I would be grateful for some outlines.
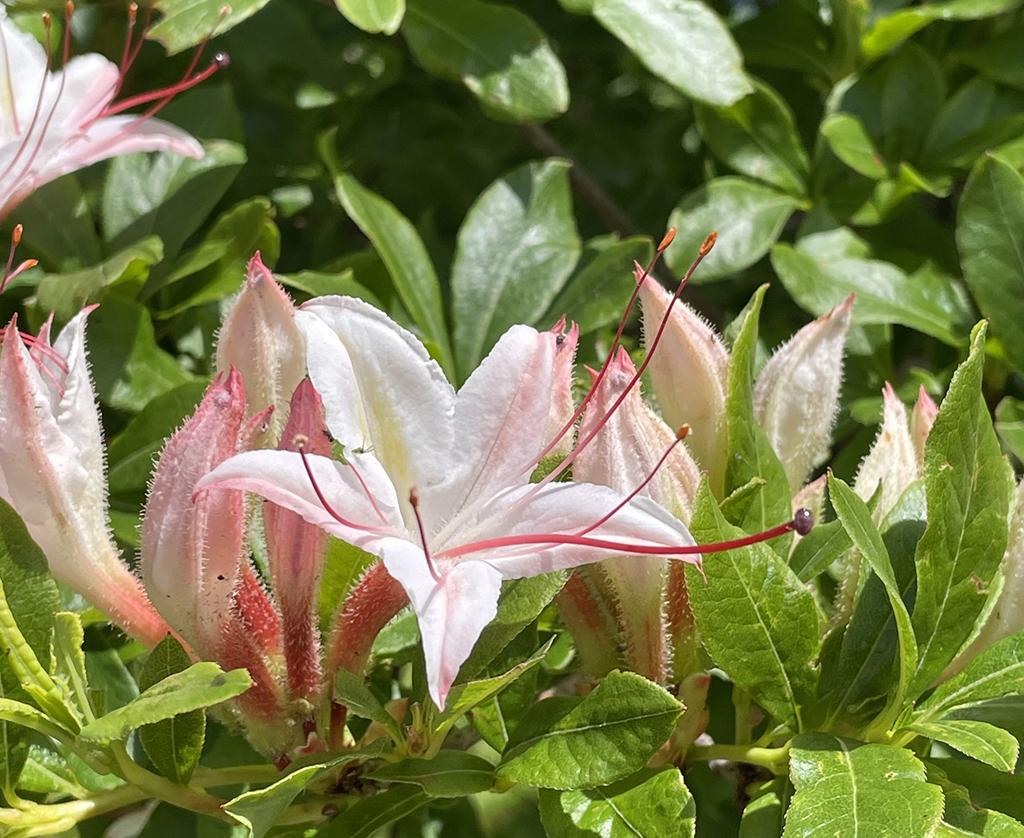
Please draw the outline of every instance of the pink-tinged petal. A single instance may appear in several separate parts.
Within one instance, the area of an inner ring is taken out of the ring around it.
[[[70,351],[71,370],[67,376],[43,375],[19,336],[15,320],[5,329],[0,359],[0,493],[24,521],[30,533],[45,554],[54,577],[81,593],[122,627],[148,645],[156,645],[169,631],[147,600],[137,579],[122,561],[108,531],[100,429],[84,352],[84,315],[80,315],[65,330],[57,344]]]
[[[573,393],[574,367],[579,335],[579,326],[574,321],[566,332],[564,318],[551,330],[556,336],[556,356],[548,427],[544,443],[549,445],[562,430],[573,415],[575,408]],[[564,457],[570,453],[573,442],[573,434],[571,430],[562,436],[549,453],[550,457]]]
[[[555,545],[541,540],[544,534],[576,534],[585,530],[587,538],[612,540],[642,547],[660,547],[694,545],[692,537],[682,522],[647,498],[635,498],[599,527],[590,529],[597,521],[623,503],[625,495],[607,487],[580,483],[551,483],[539,489],[530,485],[505,491],[479,507],[471,526],[467,521],[456,531],[439,535],[433,552],[440,562],[482,561],[492,565],[507,579],[521,578],[595,562],[608,557],[608,549],[567,544]],[[539,543],[531,546],[495,546],[464,553],[466,545],[537,534]],[[691,555],[680,558],[696,563],[700,557]],[[446,552],[459,558],[445,559]]]
[[[157,464],[142,525],[141,568],[146,588],[161,614],[197,649],[208,654],[231,603],[242,560],[245,534],[244,496],[238,491],[216,490],[193,502],[193,493],[200,478],[236,452],[245,413],[243,383],[235,370],[211,384],[194,414],[167,442]]]
[[[827,453],[831,440],[831,433],[838,405],[843,371],[844,348],[855,296],[851,295],[846,301],[803,328],[774,353],[759,376],[754,391],[754,411],[784,467],[794,492],[802,486],[811,470]]]
[[[345,297],[321,297],[302,305],[296,320],[305,337],[310,378],[323,399],[328,425],[333,435],[348,451],[367,450],[374,454],[390,475],[399,498],[406,499],[414,486],[424,495],[445,479],[459,453],[453,451],[455,394],[440,368],[417,339],[377,309],[357,299]]]
[[[325,531],[293,512],[268,502],[263,510],[270,570],[274,591],[282,612],[285,641],[285,654],[290,686],[294,695],[308,697],[318,692],[321,680],[319,638],[314,621],[315,597],[324,559],[327,535]],[[305,449],[309,454],[330,457],[331,448],[326,432],[322,401],[308,379],[303,379],[292,395],[287,423],[284,427],[280,449],[297,451],[297,438],[301,438]]]
[[[451,472],[443,491],[429,495],[428,516],[439,522],[447,521],[459,510],[506,488],[527,483],[545,443],[555,379],[554,374],[558,356],[557,336],[551,332],[540,332],[528,326],[516,325],[507,331],[459,391],[455,411],[455,435],[458,457],[451,465]],[[444,501],[434,501],[441,494]]]
[[[289,399],[305,376],[305,350],[302,335],[295,323],[293,303],[257,253],[250,261],[245,282],[224,319],[217,343],[217,369],[223,372],[234,366],[242,374],[246,389],[246,398],[250,413],[273,405],[269,433],[259,442],[276,446],[288,416]]]
[[[902,493],[920,474],[913,443],[909,430],[906,410],[889,383],[883,389],[883,418],[878,434],[869,452],[861,462],[853,488],[859,496],[866,500],[871,498],[880,484],[881,496],[874,513],[875,522],[880,522],[893,507]]]
[[[910,420],[910,431],[913,442],[919,470],[923,471],[924,465],[924,452],[926,442],[938,413],[939,407],[921,385],[919,389],[918,399],[913,409]]]
[[[662,416],[669,425],[676,428],[689,423],[694,433],[690,449],[701,466],[709,472],[713,485],[721,486],[724,476],[724,421],[729,359],[727,350],[714,329],[700,315],[678,300],[673,307],[661,343],[649,365],[648,370]],[[641,288],[645,338],[650,341],[665,316],[672,295],[656,282],[648,279]]]
[[[502,579],[501,573],[486,564],[479,562],[461,562],[442,569],[440,581],[435,580],[427,570],[426,557],[421,549],[408,541],[391,539],[382,544],[382,559],[390,575],[403,586],[416,613],[421,635],[430,695],[439,708],[443,708],[450,689],[462,665],[469,656],[482,631],[496,614]]]
[[[374,543],[383,536],[405,532],[393,486],[375,458],[367,454],[348,456],[363,478],[362,484],[349,466],[325,457],[309,455],[307,461],[321,491],[333,510],[355,526],[339,523],[323,505],[310,480],[299,454],[291,451],[252,451],[242,453],[225,461],[195,484],[196,494],[220,488],[251,492],[301,516],[304,520],[353,545],[377,553]],[[363,483],[376,502],[376,509],[363,488]],[[376,515],[379,508],[384,520]]]
[[[0,4],[0,144],[27,130],[32,118],[40,88],[47,71],[46,55],[43,46],[31,35],[23,31],[9,18],[4,5]]]

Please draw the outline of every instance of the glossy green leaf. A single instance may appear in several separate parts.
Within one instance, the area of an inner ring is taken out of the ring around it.
[[[426,338],[441,347],[441,356],[438,360],[447,371],[451,373],[451,360],[447,329],[442,308],[440,285],[432,263],[423,242],[415,228],[391,203],[362,186],[353,176],[337,170],[334,174],[335,190],[347,213],[373,244],[387,268],[403,303]]]
[[[49,269],[70,270],[100,262],[104,256],[94,220],[80,182],[75,175],[67,175],[37,189],[18,205],[17,219],[24,227],[23,243],[25,247],[45,257],[44,264]]]
[[[247,19],[265,6],[270,0],[234,0],[224,13],[225,4],[219,0],[155,0],[154,7],[163,14],[158,23],[149,30],[148,37],[163,44],[169,54],[175,54],[198,44],[214,33],[221,34]]]
[[[327,638],[330,634],[336,614],[341,608],[348,594],[364,574],[376,561],[376,557],[338,539],[331,538],[328,543],[318,594],[318,621],[321,633]]]
[[[431,797],[448,798],[472,795],[489,790],[495,784],[494,768],[490,762],[478,756],[464,752],[451,750],[442,750],[429,759],[410,758],[377,767],[366,775],[370,778],[385,782],[411,784],[421,787]]]
[[[767,183],[795,196],[805,195],[809,163],[790,107],[776,91],[763,82],[752,80],[754,91],[732,105],[722,107],[698,106],[695,110],[698,125],[705,142],[716,156],[739,173]]]
[[[730,105],[752,92],[753,88],[743,69],[741,56],[726,25],[710,7],[696,0],[595,0],[593,14],[603,26],[630,49],[650,71],[691,98],[713,105]]]
[[[336,676],[334,690],[334,700],[348,708],[354,715],[374,721],[388,731],[394,742],[401,743],[403,739],[399,724],[387,711],[383,705],[364,683],[362,678],[344,669],[340,669]]]
[[[868,134],[860,120],[848,113],[834,113],[824,119],[819,130],[834,154],[844,163],[858,173],[874,180],[878,180],[886,176],[887,168],[883,159],[874,142]]]
[[[794,247],[785,243],[775,246],[771,254],[772,266],[788,292],[801,307],[819,317],[855,292],[857,300],[853,313],[853,322],[860,325],[877,324],[899,324],[915,329],[952,345],[965,343],[971,315],[970,305],[954,280],[934,271],[922,271],[909,275],[892,263],[866,258],[863,250],[857,255],[851,255],[852,234],[844,229],[806,236]]]
[[[540,812],[548,838],[581,838],[585,836],[601,836],[605,838],[657,838],[670,835],[680,838],[692,838],[695,834],[696,811],[693,798],[686,786],[681,771],[675,767],[645,768],[635,775],[611,785],[585,790],[556,791],[544,789],[540,790]]]
[[[539,27],[526,15],[513,7],[469,0],[407,0],[408,6],[401,30],[414,57],[430,73],[462,82],[491,117],[514,122],[542,122],[564,113],[569,105],[569,91],[564,68]]]
[[[926,3],[898,10],[878,18],[872,27],[863,37],[862,48],[867,58],[876,58],[901,43],[932,22],[939,20],[949,21],[983,19],[1003,13],[1017,7],[1020,0],[947,0],[947,2]]]
[[[712,252],[704,259],[693,280],[698,283],[726,277],[752,265],[767,253],[778,238],[786,222],[798,205],[796,199],[775,189],[742,177],[724,177],[711,180],[683,198],[671,212],[668,224],[678,229],[678,234],[666,253],[666,260],[674,272],[681,275],[696,257],[700,246],[709,233],[717,230],[719,237]]]
[[[52,738],[67,740],[71,738],[69,733],[58,724],[51,720],[49,716],[32,706],[12,699],[0,698],[0,721],[6,729],[12,724],[26,730],[32,730]],[[13,748],[19,748],[16,731],[7,730],[5,734],[6,741]],[[6,755],[9,764],[5,768],[5,773],[8,777],[12,775],[11,759],[15,754]]]
[[[818,523],[808,535],[800,539],[789,559],[790,566],[801,581],[808,582],[828,568],[853,546],[851,541],[840,521],[832,521],[824,524]]]
[[[912,621],[920,650],[913,691],[920,692],[932,684],[972,635],[983,612],[1006,547],[1011,475],[1000,448],[981,389],[984,364],[985,327],[975,328],[969,357],[955,373],[927,441],[925,452],[925,481],[927,490],[928,526],[917,547],[918,586]]]
[[[367,32],[374,33],[394,34],[398,29],[402,21],[405,11],[405,0],[335,0],[338,9],[352,24]]]
[[[451,280],[456,356],[461,377],[466,378],[507,328],[516,323],[534,323],[543,315],[566,282],[580,255],[580,243],[572,210],[567,162],[552,159],[519,167],[490,185],[475,201],[459,230]]]
[[[958,208],[956,238],[965,279],[982,313],[990,319],[993,334],[1003,338],[1007,354],[1016,367],[1024,366],[1024,176],[1008,163],[993,155],[984,155],[974,168],[965,188]]]
[[[1010,733],[998,727],[984,722],[968,720],[948,720],[939,722],[916,722],[909,725],[907,729],[921,735],[944,743],[972,758],[985,763],[1001,771],[1012,772],[1016,765],[1020,748],[1017,739]]]
[[[812,595],[768,545],[758,545],[703,556],[703,575],[694,565],[686,565],[686,578],[691,605],[702,641],[715,663],[729,675],[730,679],[780,722],[797,731],[802,728],[804,712],[815,691],[815,674],[812,666],[820,643],[818,619]],[[689,527],[698,543],[718,542],[743,534],[723,519],[705,483],[698,495]]]
[[[943,796],[939,787],[926,783],[924,766],[910,751],[883,744],[864,744],[816,732],[794,738],[790,754],[790,776],[796,791],[786,818],[784,838],[824,838],[839,835],[878,838],[903,838],[933,834],[943,813]]]
[[[785,817],[793,791],[787,777],[781,777],[761,787],[759,794],[744,807],[738,838],[779,838],[783,833]]]
[[[682,705],[662,688],[633,673],[613,672],[604,678],[594,690],[579,702],[543,701],[535,706],[513,732],[497,770],[499,778],[554,789],[589,788],[614,782],[639,770],[667,739],[683,709]]]
[[[241,825],[247,838],[262,838],[275,826],[278,819],[284,811],[305,788],[312,779],[322,771],[322,765],[312,765],[296,770],[274,783],[262,789],[243,793],[224,804],[223,809],[230,817]]]
[[[139,738],[150,760],[162,774],[180,784],[186,784],[199,760],[205,738],[206,718],[202,708],[139,728]],[[144,692],[167,677],[186,670],[190,666],[191,658],[176,639],[169,635],[149,654],[139,676],[139,689]]]
[[[974,806],[992,809],[1006,814],[1019,821],[1024,821],[1024,776],[998,770],[980,762],[955,758],[930,758],[929,763],[929,772],[934,765],[950,780],[966,789]]]
[[[1020,462],[1024,462],[1024,402],[1009,396],[1002,399],[995,409],[995,429],[1005,448]]]
[[[1024,695],[1024,632],[1019,632],[997,642],[982,652],[963,669],[960,673],[939,685],[918,708],[918,717],[925,719],[939,718],[955,710],[973,707],[991,700],[1011,696]]]
[[[166,677],[140,694],[136,699],[96,720],[83,728],[80,735],[84,739],[100,742],[124,740],[131,731],[144,725],[160,722],[191,711],[212,706],[239,695],[247,690],[252,682],[247,672],[240,669],[224,672],[214,662],[195,663],[185,670]]]

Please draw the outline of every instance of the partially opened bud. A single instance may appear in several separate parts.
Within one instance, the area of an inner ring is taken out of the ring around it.
[[[269,502],[263,508],[271,578],[283,620],[284,648],[290,688],[295,696],[310,697],[320,690],[321,678],[319,638],[314,617],[315,596],[326,549],[327,535],[322,529],[305,521],[297,514]],[[327,436],[322,400],[308,379],[303,379],[292,396],[289,416],[278,448],[296,451],[301,444],[306,453],[329,457],[332,449]]]
[[[224,319],[217,346],[217,370],[223,373],[233,367],[241,373],[245,384],[246,399],[250,412],[269,406],[274,407],[268,431],[258,443],[273,445],[278,441],[288,414],[288,401],[305,374],[305,353],[303,339],[294,321],[294,305],[256,252],[250,261],[245,282]]]
[[[754,391],[754,416],[764,429],[788,476],[791,488],[795,492],[802,486],[811,470],[827,452],[839,399],[843,368],[844,345],[850,322],[854,298],[852,294],[846,301],[799,331],[774,353],[758,377]]]
[[[678,300],[673,307],[659,348],[651,360],[648,369],[655,394],[663,417],[672,427],[691,426],[694,436],[690,447],[698,463],[709,472],[713,486],[720,489],[724,480],[724,422],[729,360],[728,352],[714,329],[700,315]],[[665,315],[673,295],[649,278],[641,287],[645,336],[649,340]]]
[[[551,407],[546,438],[546,444],[556,439],[570,420],[574,412],[573,387],[573,371],[579,335],[579,327],[577,323],[572,323],[566,332],[566,321],[564,317],[551,330],[556,336],[556,353],[552,379]],[[566,456],[572,448],[572,432],[562,434],[547,456],[560,458]]]
[[[0,496],[17,512],[46,557],[53,576],[80,593],[141,642],[153,647],[169,630],[145,596],[138,580],[122,561],[109,533],[101,428],[86,356],[85,333],[86,310],[77,315],[63,330],[54,346],[49,343],[49,319],[36,338],[19,334],[15,319],[4,329],[0,354]]]
[[[927,439],[938,413],[938,406],[921,385],[919,389],[918,398],[911,415],[910,424],[910,432],[913,442],[919,470],[923,471],[924,465],[924,450]]]
[[[883,389],[883,418],[878,434],[869,452],[861,462],[853,488],[859,496],[866,500],[870,499],[881,484],[881,494],[874,515],[876,522],[881,522],[908,486],[921,475],[910,432],[906,409],[888,382]]]
[[[636,369],[628,353],[620,348],[584,414],[581,427],[583,437],[594,430],[595,423],[604,423],[590,445],[579,455],[574,464],[574,481],[605,485],[622,492],[631,492],[641,486],[639,494],[652,499],[681,519],[688,519],[700,478],[696,465],[681,442],[689,428],[675,434],[645,403],[638,388],[633,387],[617,411],[609,410],[636,374]],[[619,556],[602,562],[600,568],[608,579],[625,644],[627,661],[630,668],[654,680],[664,681],[667,652],[665,646],[666,631],[662,607],[668,562],[660,558]]]

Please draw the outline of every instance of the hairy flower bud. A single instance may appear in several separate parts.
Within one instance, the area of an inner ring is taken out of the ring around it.
[[[908,486],[920,476],[921,470],[916,456],[914,442],[911,437],[906,409],[888,382],[883,389],[883,418],[878,434],[869,452],[861,462],[854,484],[854,490],[862,499],[869,500],[881,484],[881,494],[874,513],[875,522],[881,522]]]

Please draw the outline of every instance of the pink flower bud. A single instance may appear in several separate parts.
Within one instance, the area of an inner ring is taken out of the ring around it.
[[[217,346],[217,370],[223,373],[233,366],[241,373],[245,384],[246,399],[250,412],[273,406],[268,432],[257,439],[260,444],[276,445],[288,415],[288,401],[305,374],[305,350],[302,336],[295,323],[294,305],[257,253],[250,260],[246,279],[241,290],[224,319]]]
[[[846,301],[803,328],[774,353],[759,376],[754,391],[754,416],[764,429],[788,476],[791,488],[795,492],[802,486],[812,468],[827,455],[833,424],[838,406],[842,376],[845,339],[849,328],[854,298],[852,294]]]
[[[924,453],[926,441],[938,413],[938,406],[925,390],[922,385],[919,389],[918,398],[911,415],[910,422],[910,432],[913,442],[919,470],[923,472],[924,464]]]
[[[157,644],[169,630],[147,599],[137,579],[121,559],[109,533],[102,434],[85,348],[85,321],[90,309],[79,313],[62,331],[55,345],[49,345],[49,319],[36,338],[20,335],[14,318],[4,331],[0,361],[0,496],[14,508],[45,555],[54,576],[90,600],[128,632],[149,646]]]

